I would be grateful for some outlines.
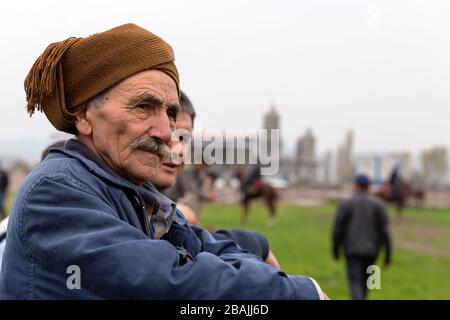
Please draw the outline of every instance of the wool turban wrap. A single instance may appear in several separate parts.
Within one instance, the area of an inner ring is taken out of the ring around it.
[[[156,35],[134,24],[126,24],[107,31],[95,34],[85,38],[69,38],[63,41],[50,44],[34,64],[26,78],[24,83],[27,101],[27,110],[31,117],[35,110],[43,111],[54,127],[59,130],[74,134],[76,130],[74,123],[76,112],[83,108],[88,101],[129,77],[145,70],[159,70],[170,76],[179,88],[179,77],[174,61],[173,49],[166,42]]]

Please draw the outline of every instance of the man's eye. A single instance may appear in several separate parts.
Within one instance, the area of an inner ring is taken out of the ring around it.
[[[136,105],[137,108],[139,108],[147,110],[153,107],[152,106],[152,105],[145,103],[140,104]]]
[[[177,113],[172,111],[168,111],[167,114],[170,120],[175,122],[177,117]]]

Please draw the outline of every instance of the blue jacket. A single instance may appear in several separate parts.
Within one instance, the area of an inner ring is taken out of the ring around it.
[[[319,299],[318,293],[310,278],[302,276],[289,276],[262,262],[260,258],[241,249],[235,242],[229,240],[217,241],[205,229],[189,227],[181,214],[177,212],[169,232],[163,241],[154,239],[146,215],[144,201],[135,185],[113,174],[77,149],[62,148],[52,150],[45,160],[27,176],[17,194],[11,211],[0,277],[0,299],[89,299],[93,298],[144,299]],[[184,263],[180,262],[179,246],[184,246],[195,260]],[[78,273],[80,287],[69,285]],[[153,194],[160,196],[150,183],[144,186]],[[77,274],[73,266],[79,269]]]

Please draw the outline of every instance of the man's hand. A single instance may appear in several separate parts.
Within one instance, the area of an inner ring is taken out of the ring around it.
[[[190,225],[197,225],[199,222],[198,216],[193,209],[189,206],[183,203],[178,202],[177,204],[176,202],[176,206],[179,210],[184,216]]]
[[[313,278],[309,277],[314,284],[319,295],[319,299],[322,300],[330,300],[328,296],[323,292],[319,285]]]

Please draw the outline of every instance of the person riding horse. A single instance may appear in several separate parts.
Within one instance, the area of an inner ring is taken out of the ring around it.
[[[251,172],[249,175],[244,181],[241,186],[241,190],[243,194],[244,197],[249,197],[256,195],[260,192],[262,180],[261,177],[261,170],[260,166],[257,165]]]
[[[261,168],[259,164],[255,166],[247,177],[245,175],[245,171],[243,167],[238,165],[235,169],[235,176],[240,180],[240,187],[241,197],[240,201],[243,209],[242,224],[248,224],[248,217],[250,202],[259,198],[263,199],[270,214],[270,218],[267,223],[272,226],[275,222],[275,218],[277,209],[277,204],[279,197],[277,190],[269,184],[263,181],[261,174]]]
[[[389,182],[390,192],[390,199],[395,200],[401,197],[401,189],[403,182],[399,165],[396,165],[393,170],[390,176]]]

